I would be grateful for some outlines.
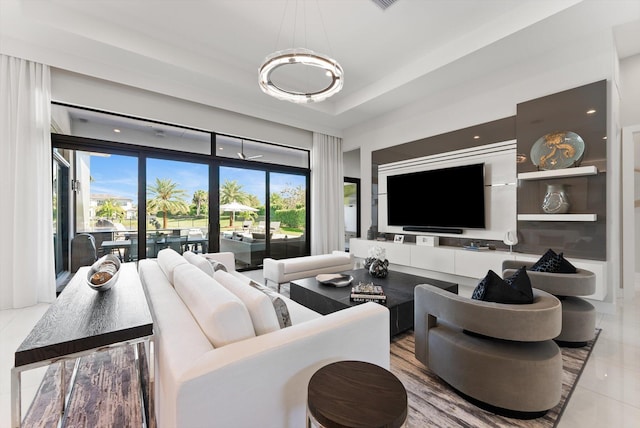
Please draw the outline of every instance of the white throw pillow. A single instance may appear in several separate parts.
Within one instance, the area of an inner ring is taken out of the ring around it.
[[[256,335],[260,335],[274,331],[279,330],[281,326],[270,298],[265,294],[227,272],[218,270],[212,277],[243,301],[250,315]]]
[[[241,300],[215,280],[193,265],[186,263],[175,268],[174,274],[176,291],[188,308],[214,347],[218,347],[256,336],[249,312]]]
[[[222,263],[210,258],[188,251],[183,254],[184,258],[190,263],[197,267],[207,274],[213,277],[214,273],[218,270],[222,270],[227,271],[226,266]]]
[[[165,275],[171,284],[174,285],[174,271],[176,267],[182,264],[189,264],[179,253],[169,247],[158,252],[157,259],[158,264]]]
[[[275,291],[263,285],[259,284],[254,281],[250,280],[249,285],[263,293],[268,297],[272,304],[274,308],[280,327],[283,328],[291,326],[292,322],[290,314],[289,309],[285,300],[286,299]]]

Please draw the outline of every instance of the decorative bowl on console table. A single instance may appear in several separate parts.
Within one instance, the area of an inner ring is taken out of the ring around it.
[[[109,289],[117,282],[121,265],[119,258],[112,254],[107,254],[99,259],[92,265],[87,274],[86,283],[93,289],[99,291],[104,291]]]

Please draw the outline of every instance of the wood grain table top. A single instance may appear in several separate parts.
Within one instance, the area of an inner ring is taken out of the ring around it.
[[[398,378],[389,371],[379,366],[367,362],[357,361],[339,361],[325,366],[320,369],[311,377],[308,387],[308,406],[309,412],[317,422],[328,428],[339,427],[361,428],[386,427],[392,428],[401,427],[406,419],[408,413],[407,396],[406,390]]]
[[[60,295],[43,316],[15,352],[15,367],[58,358],[72,354],[153,335],[153,321],[138,274],[135,263],[126,263],[121,265],[118,281],[109,290],[99,291],[93,289],[85,282],[89,267],[81,267]]]

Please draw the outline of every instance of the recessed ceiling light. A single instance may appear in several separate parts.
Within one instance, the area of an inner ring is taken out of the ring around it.
[[[606,140],[607,140],[607,136],[605,136],[601,139]]]
[[[596,114],[596,110],[595,109],[591,109],[586,112],[586,113],[590,115],[594,114],[595,112]]]
[[[476,135],[472,138],[477,139],[481,138],[480,137],[479,135]]]
[[[516,156],[516,162],[519,163],[523,163],[527,160],[527,156],[525,154],[521,153],[517,153]]]
[[[120,129],[115,128],[113,131],[116,133],[120,133],[121,132]]]

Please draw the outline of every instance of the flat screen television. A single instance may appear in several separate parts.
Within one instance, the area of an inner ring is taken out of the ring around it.
[[[484,163],[474,164],[387,176],[387,217],[389,226],[402,226],[404,230],[425,231],[432,229],[452,229],[450,233],[462,233],[462,228],[485,229],[485,204]]]

